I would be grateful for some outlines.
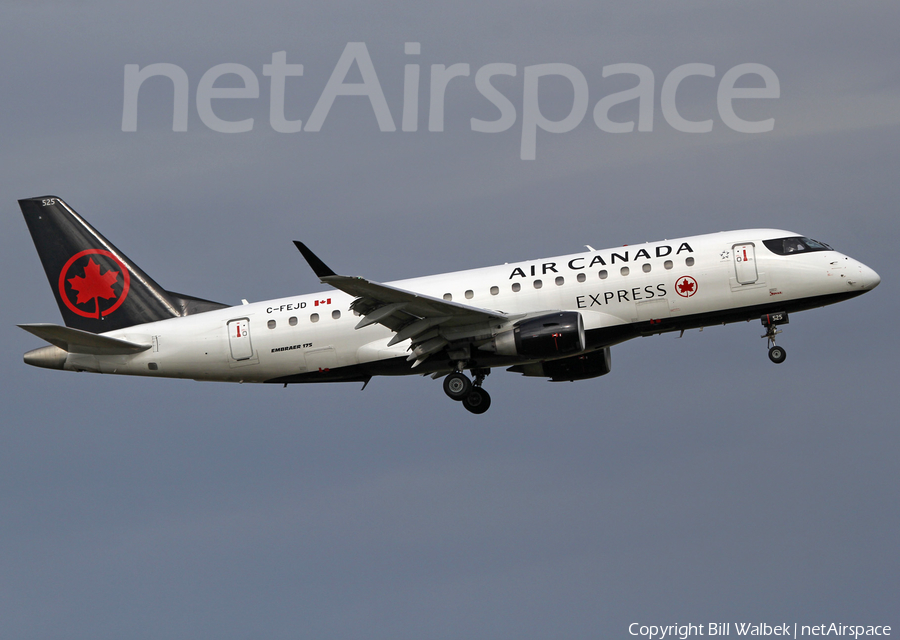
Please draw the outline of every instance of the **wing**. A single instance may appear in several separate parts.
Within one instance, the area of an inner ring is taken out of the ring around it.
[[[383,325],[396,333],[387,345],[394,345],[407,339],[411,341],[409,361],[414,361],[413,368],[425,361],[431,355],[447,347],[452,359],[467,359],[461,355],[457,358],[455,352],[466,351],[474,344],[490,340],[494,331],[514,318],[507,314],[448,301],[356,277],[337,275],[301,242],[294,243],[322,282],[356,297],[350,308],[363,317],[355,328],[360,329],[375,323]]]

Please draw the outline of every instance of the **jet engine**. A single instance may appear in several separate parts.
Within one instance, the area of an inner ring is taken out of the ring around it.
[[[560,359],[515,366],[509,368],[508,371],[521,373],[525,376],[546,377],[553,381],[569,381],[582,380],[601,376],[609,373],[611,368],[610,349],[606,347],[596,351]]]
[[[491,342],[479,348],[483,350],[493,351],[501,355],[535,358],[556,358],[583,352],[586,346],[586,339],[581,313],[570,311],[553,313],[525,319],[516,323],[511,330],[505,331],[496,335]]]

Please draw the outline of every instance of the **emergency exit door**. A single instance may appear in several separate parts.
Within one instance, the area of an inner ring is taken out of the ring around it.
[[[243,318],[228,321],[228,328],[229,340],[232,358],[235,360],[246,360],[252,357],[253,353],[249,329],[249,318]]]
[[[736,279],[739,284],[751,284],[756,282],[758,278],[758,273],[755,256],[754,244],[750,243],[733,245],[733,251]]]

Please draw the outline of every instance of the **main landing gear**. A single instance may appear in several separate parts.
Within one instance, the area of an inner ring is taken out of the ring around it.
[[[778,324],[787,324],[789,321],[787,312],[777,312],[779,313],[768,314],[761,317],[761,323],[766,329],[766,333],[761,337],[767,339],[769,347],[768,355],[770,360],[774,363],[779,364],[784,362],[786,358],[786,352],[784,348],[780,347],[775,344],[775,336],[783,331],[777,328]]]
[[[446,376],[443,383],[444,392],[453,400],[461,401],[464,407],[473,414],[481,414],[487,411],[491,403],[490,395],[481,386],[485,378],[489,373],[490,369],[472,369],[474,381],[470,380],[463,372],[457,371]]]

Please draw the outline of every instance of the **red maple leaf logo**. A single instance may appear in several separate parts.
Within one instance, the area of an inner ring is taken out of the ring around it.
[[[82,317],[99,319],[112,313],[124,303],[127,297],[130,285],[130,274],[126,265],[112,252],[101,249],[87,249],[72,256],[61,269],[58,282],[58,290],[61,302],[72,312]],[[108,258],[109,262],[100,261],[99,265],[92,257],[83,268],[84,276],[77,276],[77,263],[84,258],[92,255]],[[91,300],[95,300],[95,310],[87,311],[76,305],[89,304]],[[100,310],[100,298],[114,300],[107,308]],[[101,265],[105,265],[106,273],[100,273]],[[76,300],[72,299],[72,290],[77,292]],[[120,287],[118,295],[113,288],[113,285]],[[120,270],[116,271],[109,268],[117,265]],[[67,278],[70,274],[75,277]]]
[[[692,276],[683,276],[678,279],[676,286],[676,293],[680,296],[687,298],[695,295],[698,289],[697,281]]]
[[[76,276],[68,279],[69,284],[77,293],[76,304],[84,304],[94,300],[96,305],[96,318],[100,317],[99,298],[107,299],[116,298],[117,294],[113,291],[112,286],[118,281],[119,272],[110,270],[100,274],[100,267],[91,257],[88,263],[84,268],[84,277]]]

